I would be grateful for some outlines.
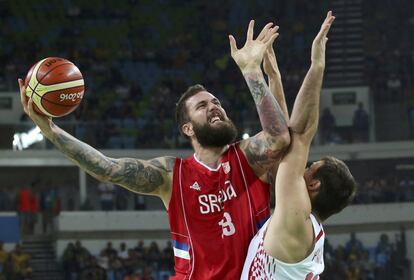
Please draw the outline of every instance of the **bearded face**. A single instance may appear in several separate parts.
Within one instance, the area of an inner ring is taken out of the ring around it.
[[[204,147],[208,147],[213,148],[218,147],[222,147],[233,142],[237,135],[237,129],[234,124],[230,119],[224,120],[220,120],[219,117],[214,117],[213,120],[203,124],[199,124],[195,122],[192,122],[195,136],[200,145]]]
[[[187,136],[191,136],[191,129],[193,133],[192,137],[194,137],[202,147],[212,148],[216,148],[222,147],[233,142],[237,135],[237,130],[234,124],[227,116],[225,111],[222,107],[220,101],[210,93],[206,91],[201,91],[188,99],[186,104],[189,120],[188,125],[184,125],[184,133],[188,132]]]

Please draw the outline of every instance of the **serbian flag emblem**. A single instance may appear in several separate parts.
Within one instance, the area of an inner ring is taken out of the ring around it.
[[[190,260],[189,248],[189,244],[184,242],[180,242],[176,240],[172,240],[173,249],[174,253],[174,256],[180,258],[188,260]]]

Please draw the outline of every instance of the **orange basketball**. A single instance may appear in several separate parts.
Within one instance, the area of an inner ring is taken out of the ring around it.
[[[41,114],[52,117],[62,117],[74,111],[80,103],[84,94],[84,82],[83,77],[79,69],[71,62],[65,59],[56,57],[48,57],[37,62],[29,71],[25,79],[26,93],[27,98],[31,97],[36,111]]]

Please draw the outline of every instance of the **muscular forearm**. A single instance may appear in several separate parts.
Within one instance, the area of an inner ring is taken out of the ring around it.
[[[294,133],[305,134],[311,139],[312,139],[317,129],[319,114],[320,93],[321,89],[324,71],[324,65],[318,64],[312,64],[306,76],[300,89],[294,105],[290,120],[289,125]]]
[[[109,180],[110,173],[114,168],[115,163],[109,158],[87,144],[80,141],[51,122],[50,129],[44,131],[44,135],[69,159],[88,173],[99,180]]]
[[[122,186],[134,192],[146,194],[161,195],[169,190],[169,183],[168,174],[172,172],[172,167],[176,158],[168,157],[163,157],[147,161],[131,158],[125,158],[115,159],[107,157],[97,150],[87,144],[80,141],[55,125],[50,121],[50,126],[42,129],[45,136],[69,159],[92,176],[101,181],[108,181]]]
[[[285,141],[282,136],[288,135],[288,127],[282,110],[278,103],[270,91],[265,81],[261,71],[257,71],[255,72],[243,73],[247,83],[256,105],[263,131],[264,132],[269,143],[276,149],[281,149],[279,140],[283,140],[283,144]]]

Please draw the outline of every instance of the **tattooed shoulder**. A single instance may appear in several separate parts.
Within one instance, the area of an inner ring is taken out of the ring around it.
[[[168,161],[163,162],[162,158],[160,158],[149,161],[134,159],[123,159],[119,161],[119,167],[112,175],[111,181],[124,186],[132,191],[140,193],[151,194],[159,193],[163,189],[168,188],[168,180],[166,172],[170,167],[164,163]]]
[[[149,163],[161,169],[166,172],[172,172],[174,167],[175,159],[176,159],[175,157],[167,156],[166,157],[158,158],[153,159],[149,161]]]

